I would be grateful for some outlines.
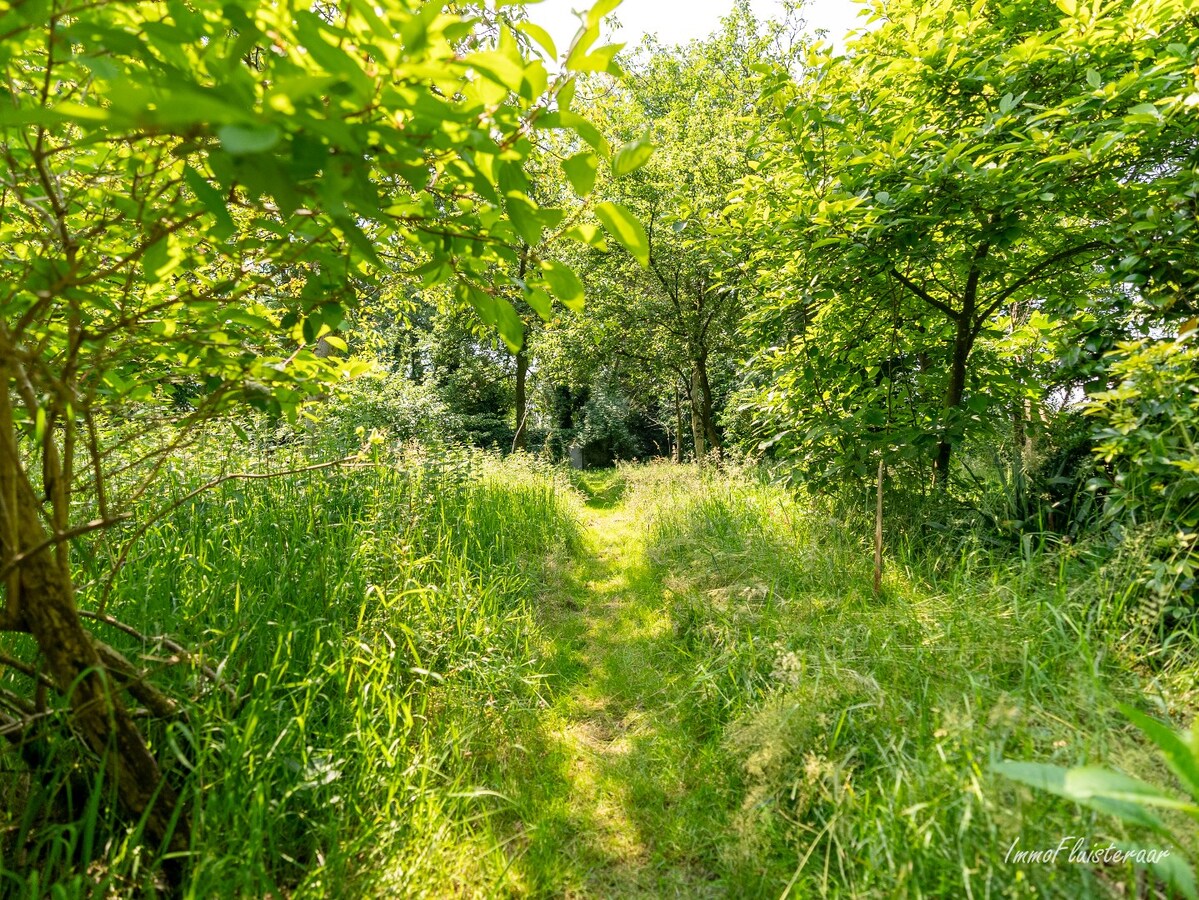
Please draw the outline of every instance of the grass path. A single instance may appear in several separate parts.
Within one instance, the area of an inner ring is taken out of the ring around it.
[[[1126,659],[1079,627],[1090,611],[1070,598],[1086,568],[1068,569],[1064,558],[1023,561],[1002,557],[893,561],[881,596],[874,596],[868,543],[840,514],[796,502],[784,489],[747,477],[664,467],[585,474],[577,483],[587,496],[581,538],[568,548],[542,542],[536,552],[542,589],[521,599],[526,631],[519,686],[495,685],[517,700],[471,743],[485,763],[475,782],[503,795],[471,806],[484,824],[453,858],[462,864],[450,890],[424,896],[607,898],[1008,897],[1098,897],[1142,891],[1134,871],[1072,864],[1019,866],[1007,858],[1010,846],[1053,847],[1066,835],[1087,835],[1099,845],[1138,838],[1047,793],[1028,791],[992,772],[990,761],[1001,758],[1077,765],[1094,761],[1167,785],[1172,775],[1125,726],[1116,704],[1144,691]]]
[[[509,788],[519,815],[508,836],[511,863],[504,876],[508,889],[537,896],[596,897],[702,897],[723,895],[706,863],[718,825],[711,820],[719,808],[701,742],[688,734],[676,707],[681,683],[689,664],[674,638],[663,586],[643,559],[642,526],[621,502],[622,482],[600,474],[583,483],[588,493],[585,548],[548,589],[544,617],[553,655],[548,665],[553,699],[540,718],[541,730]]]

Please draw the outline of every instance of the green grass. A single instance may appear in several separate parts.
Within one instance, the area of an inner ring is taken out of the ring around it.
[[[1070,763],[1103,760],[1165,783],[1165,769],[1125,726],[1114,704],[1140,696],[1144,675],[1085,625],[1087,570],[1072,571],[1066,557],[1021,564],[969,556],[929,572],[915,562],[890,561],[882,597],[873,598],[870,550],[855,528],[748,475],[723,476],[658,465],[575,479],[588,495],[590,552],[564,572],[541,616],[549,646],[559,648],[548,682],[554,698],[536,737],[537,750],[511,772],[506,789],[514,799],[495,834],[512,852],[500,884],[511,895],[616,897],[943,896],[1103,896],[1132,884],[1130,872],[1076,866],[1016,866],[1004,861],[1010,845],[1054,847],[1068,834],[1103,842],[1124,837],[1115,822],[1006,782],[988,772],[991,761],[1005,756]]]
[[[526,460],[427,452],[355,469],[223,485],[154,526],[119,578],[109,610],[147,634],[171,633],[221,671],[227,690],[212,687],[191,665],[159,666],[159,680],[189,700],[187,723],[149,728],[155,747],[190,804],[194,832],[186,896],[453,897],[1103,896],[1133,884],[1125,870],[1007,864],[1003,857],[1017,836],[1022,847],[1055,846],[1065,835],[1123,838],[1115,822],[992,776],[988,764],[999,757],[1073,763],[1100,761],[1166,784],[1166,773],[1115,712],[1119,699],[1145,704],[1149,687],[1175,713],[1187,713],[1194,668],[1175,664],[1150,674],[1097,624],[1095,607],[1114,585],[1079,551],[1015,562],[970,554],[932,566],[905,553],[890,557],[882,596],[873,598],[865,529],[814,503],[801,503],[751,472],[714,473],[666,464],[564,475]],[[121,896],[151,884],[145,852],[115,815],[79,803],[64,816],[67,778],[40,785],[12,774],[2,784],[0,892],[16,896]],[[109,551],[98,543],[79,573],[94,604]],[[128,654],[168,655],[96,626]]]
[[[1003,858],[1016,836],[1023,846],[1054,846],[1065,834],[1098,838],[1117,831],[1115,823],[1050,798],[1032,795],[988,773],[988,764],[1001,756],[1073,763],[1102,760],[1165,782],[1164,768],[1131,734],[1114,704],[1139,697],[1144,681],[1133,659],[1088,625],[1090,571],[1050,556],[1029,564],[967,556],[933,579],[917,561],[890,560],[882,597],[872,597],[870,551],[861,527],[839,521],[816,504],[806,506],[752,477],[680,477],[643,469],[631,497],[649,519],[645,553],[673,595],[674,636],[692,657],[685,720],[699,739],[720,743],[730,770],[718,870],[739,896],[875,895],[948,896],[1105,894],[1127,872],[1097,872],[1078,866],[1012,868]]]
[[[720,797],[693,788],[701,757],[676,708],[688,673],[680,669],[667,603],[659,580],[641,558],[641,523],[615,500],[625,488],[623,477],[589,474],[579,481],[587,494],[588,542],[583,553],[563,566],[550,588],[540,614],[549,662],[547,685],[553,699],[528,742],[532,748],[507,775],[504,791],[514,798],[509,810],[492,822],[497,842],[506,842],[510,859],[496,886],[501,893],[532,896],[661,897],[698,897],[712,894],[714,873],[707,865],[711,841],[709,812]]]
[[[533,646],[536,629],[531,604],[545,556],[577,545],[577,529],[567,496],[552,478],[528,465],[449,455],[257,482],[230,482],[184,506],[149,532],[117,583],[109,611],[147,634],[170,633],[220,671],[230,693],[195,680],[196,671],[179,665],[162,676],[190,700],[188,722],[150,732],[193,811],[193,843],[188,896],[385,896],[398,884],[410,895],[443,896],[455,882],[471,882],[474,862],[460,851],[479,817],[488,815],[498,800],[488,791],[511,743],[539,709],[542,680]],[[111,821],[56,827],[38,819],[44,810],[29,810],[27,826],[6,820],[4,865],[10,894],[40,897],[56,879],[65,897],[128,892],[145,877],[141,852]],[[103,863],[84,876],[74,872],[71,857],[89,829],[111,843]],[[132,655],[166,656],[97,625],[104,637]],[[19,886],[18,865],[39,867],[40,880]],[[81,576],[100,576],[105,559],[99,555]],[[9,798],[26,799],[14,784]]]

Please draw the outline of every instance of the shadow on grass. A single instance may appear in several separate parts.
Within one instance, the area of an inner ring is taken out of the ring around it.
[[[619,505],[624,496],[626,488],[625,480],[618,470],[610,469],[579,471],[572,471],[572,483],[584,496],[586,506],[592,509],[609,510]]]
[[[725,774],[715,747],[697,743],[682,717],[680,701],[690,685],[694,663],[676,640],[662,580],[643,560],[640,529],[618,507],[625,483],[614,471],[577,475],[597,517],[586,548],[551,586],[539,616],[547,639],[545,668],[552,697],[519,767],[509,770],[504,791],[513,802],[500,827],[510,861],[502,889],[532,896],[711,898],[729,893],[720,883],[717,850],[726,827]]]

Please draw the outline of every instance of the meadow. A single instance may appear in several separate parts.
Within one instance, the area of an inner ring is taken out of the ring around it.
[[[1075,548],[1023,558],[970,549],[935,564],[900,545],[888,554],[882,594],[874,597],[867,524],[854,512],[790,494],[754,470],[651,464],[578,474],[523,457],[412,449],[286,478],[230,481],[180,506],[152,527],[118,577],[105,612],[148,640],[97,621],[96,629],[185,704],[183,714],[147,725],[193,818],[185,896],[446,897],[1106,896],[1138,884],[1130,867],[1010,863],[1010,848],[1054,847],[1069,834],[1102,843],[1129,837],[1115,819],[998,777],[989,768],[999,758],[1108,765],[1165,784],[1170,774],[1116,709],[1122,700],[1159,715],[1190,716],[1194,666],[1139,663],[1134,629],[1117,643],[1097,601],[1120,577]],[[77,767],[49,757],[30,775],[4,773],[3,893],[17,897],[103,897],[161,890],[136,833],[74,778]],[[97,541],[86,590],[100,591],[109,562]]]

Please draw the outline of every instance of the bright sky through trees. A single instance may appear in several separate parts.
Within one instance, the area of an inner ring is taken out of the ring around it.
[[[626,0],[614,13],[622,26],[613,37],[635,46],[645,34],[656,34],[664,43],[683,44],[691,39],[705,37],[717,28],[720,17],[729,14],[733,0]],[[857,17],[864,7],[853,0],[812,0],[803,12],[811,30],[826,29],[832,40],[839,43],[847,31],[862,25]],[[578,0],[545,0],[529,7],[530,18],[550,31],[560,48],[566,45],[577,29],[579,21],[572,11],[588,5]],[[781,16],[782,3],[777,0],[752,0],[754,13],[763,18]]]

